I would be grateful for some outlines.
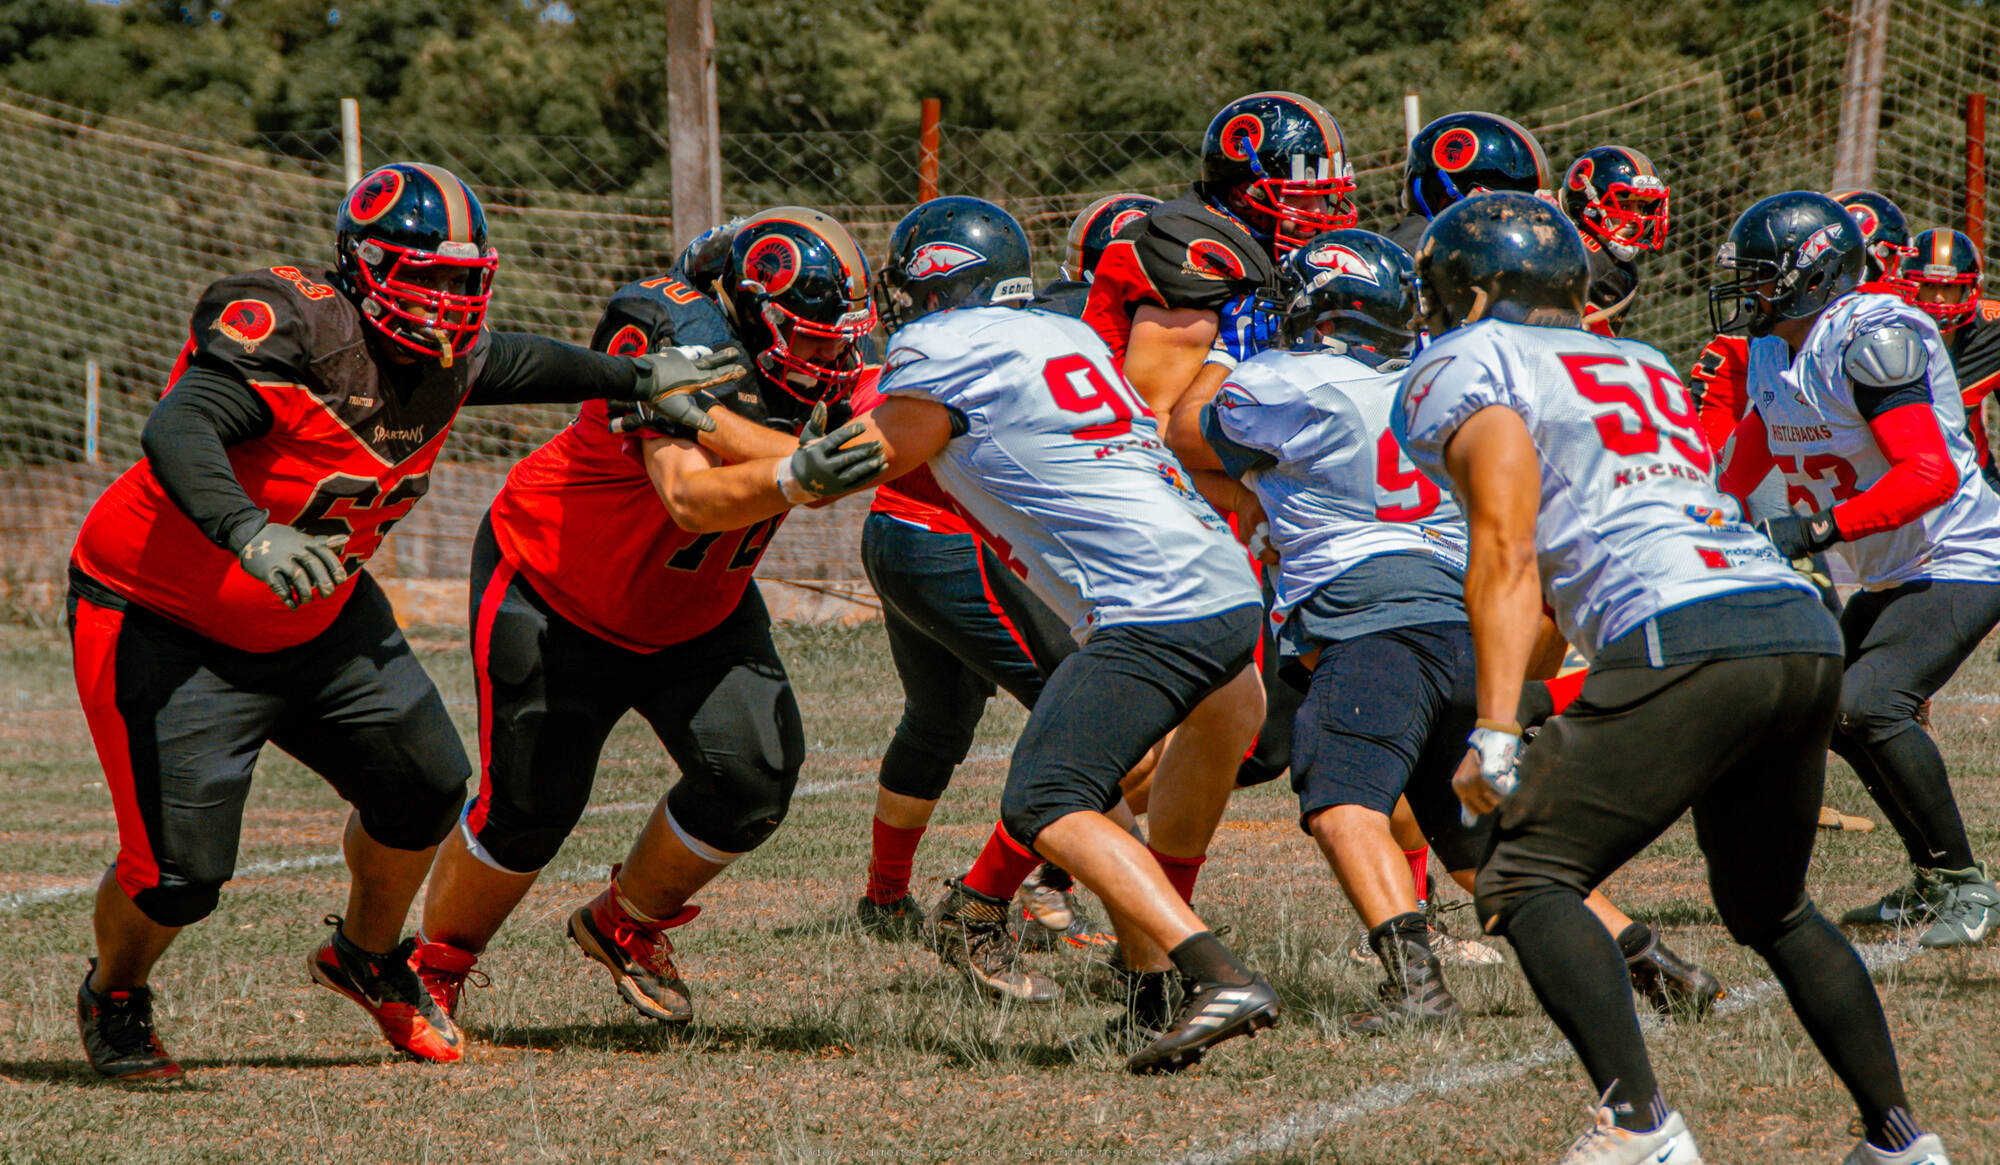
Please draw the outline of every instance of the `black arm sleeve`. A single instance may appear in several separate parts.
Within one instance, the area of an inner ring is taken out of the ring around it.
[[[152,411],[142,433],[140,446],[171,501],[215,544],[233,552],[268,521],[268,513],[256,506],[237,480],[224,448],[269,433],[275,417],[260,396],[240,381],[210,368],[190,367]]]
[[[524,333],[493,332],[486,362],[464,403],[483,406],[518,404],[573,404],[596,399],[630,397],[637,378],[637,365],[631,357],[610,355],[568,343]]]
[[[1927,375],[1920,379],[1896,386],[1878,386],[1853,383],[1852,392],[1857,410],[1866,421],[1872,421],[1889,411],[1910,404],[1929,404],[1933,399],[1929,380]]]

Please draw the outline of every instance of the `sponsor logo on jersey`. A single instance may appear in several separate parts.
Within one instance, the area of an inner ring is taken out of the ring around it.
[[[620,328],[612,337],[604,350],[609,354],[632,356],[644,355],[648,349],[648,339],[646,333],[635,325],[627,324]]]
[[[1241,258],[1225,243],[1212,239],[1199,239],[1189,244],[1183,267],[1184,272],[1197,277],[1218,280],[1241,279],[1246,278],[1246,269]]]
[[[422,444],[427,432],[423,426],[395,429],[377,423],[369,439],[372,444],[381,445],[393,442],[405,442],[417,445]]]
[[[781,234],[771,234],[752,243],[745,253],[743,263],[746,276],[759,285],[766,294],[777,295],[789,288],[797,280],[803,261],[799,246],[793,239]]]
[[[1721,529],[1730,522],[1725,513],[1714,507],[1690,505],[1684,507],[1685,512],[1695,521],[1711,528]]]
[[[1189,482],[1185,472],[1179,465],[1170,462],[1163,461],[1156,463],[1156,470],[1160,478],[1184,498],[1195,499],[1199,497]]]
[[[1247,160],[1261,147],[1265,133],[1264,123],[1256,115],[1241,112],[1224,125],[1220,135],[1220,144],[1225,155],[1237,161]]]
[[[1691,467],[1677,463],[1654,462],[1642,466],[1619,469],[1612,474],[1611,484],[1614,489],[1635,485],[1645,481],[1666,478],[1678,478],[1711,484],[1709,476]]]
[[[1713,570],[1722,570],[1758,562],[1769,562],[1779,559],[1776,551],[1767,544],[1762,546],[1724,547],[1699,546],[1694,549],[1704,567]]]
[[[1806,426],[1779,424],[1768,425],[1768,433],[1771,438],[1782,442],[1799,444],[1831,440],[1833,436],[1830,425],[1823,424]]]
[[[906,275],[911,279],[924,279],[947,275],[964,269],[983,264],[987,261],[986,256],[959,244],[947,242],[934,242],[918,247],[906,267]]]
[[[218,316],[213,327],[225,336],[241,345],[247,354],[254,352],[261,342],[270,336],[275,327],[275,315],[269,304],[259,299],[238,299],[227,304]]]
[[[1433,147],[1433,161],[1443,171],[1454,173],[1464,170],[1478,158],[1480,142],[1476,134],[1468,128],[1461,126],[1449,129],[1440,136]]]
[[[387,213],[402,193],[405,180],[402,171],[384,168],[367,175],[355,188],[348,201],[348,215],[358,224],[372,223]]]
[[[1380,278],[1364,258],[1348,247],[1337,244],[1325,244],[1310,251],[1306,258],[1309,263],[1324,268],[1333,273],[1353,277],[1374,286],[1380,286]]]

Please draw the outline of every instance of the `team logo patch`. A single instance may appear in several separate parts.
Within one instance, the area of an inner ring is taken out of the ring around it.
[[[1312,250],[1306,257],[1308,262],[1335,274],[1353,277],[1374,286],[1380,286],[1379,276],[1361,256],[1349,248],[1338,244],[1325,244]]]
[[[386,214],[395,203],[403,191],[405,179],[401,171],[385,168],[367,175],[355,188],[348,201],[348,214],[356,222],[362,224],[372,223]]]
[[[1231,118],[1224,126],[1220,135],[1220,143],[1225,155],[1236,160],[1246,160],[1257,152],[1264,140],[1265,128],[1260,118],[1247,112]]]
[[[905,347],[897,347],[889,353],[877,380],[878,385],[887,380],[901,369],[927,359],[926,354],[913,348]]]
[[[1113,238],[1120,234],[1126,226],[1145,217],[1149,211],[1141,208],[1130,208],[1115,215],[1109,224],[1109,233]]]
[[[795,283],[799,275],[803,260],[799,245],[786,235],[774,234],[753,242],[744,255],[743,266],[748,278],[758,283],[766,294],[779,295]]]
[[[1254,401],[1228,385],[1224,385],[1217,393],[1213,399],[1217,407],[1227,410],[1233,410],[1239,407],[1246,407],[1254,405]]]
[[[1467,168],[1478,156],[1480,143],[1476,134],[1468,128],[1461,126],[1449,129],[1440,136],[1433,148],[1433,160],[1440,169],[1454,173]]]
[[[1246,270],[1240,257],[1227,244],[1211,239],[1199,239],[1188,245],[1185,268],[1188,273],[1199,277],[1220,280],[1245,278]]]
[[[911,279],[927,279],[951,274],[966,268],[982,264],[987,261],[984,255],[958,244],[947,242],[935,242],[919,246],[906,267],[906,276]]]
[[[1981,318],[1988,321],[2000,320],[2000,299],[1982,299],[1979,310]]]
[[[608,354],[631,356],[645,355],[649,346],[646,333],[636,326],[628,324],[620,328],[612,337],[605,350]]]
[[[1863,203],[1857,203],[1846,208],[1849,216],[1854,222],[1865,238],[1874,236],[1880,225],[1879,217],[1873,208]]]
[[[239,299],[229,303],[216,318],[214,328],[243,347],[246,353],[253,352],[260,343],[271,335],[275,326],[275,314],[268,303],[256,299]]]
[[[1578,160],[1569,173],[1567,185],[1573,190],[1584,191],[1588,188],[1594,171],[1594,161],[1587,157]]]
[[[1425,369],[1410,382],[1410,387],[1407,391],[1405,408],[1406,412],[1414,410],[1426,399],[1440,374],[1456,359],[1455,355],[1448,355]]]

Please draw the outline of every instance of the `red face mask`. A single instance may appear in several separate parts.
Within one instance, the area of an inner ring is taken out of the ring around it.
[[[402,347],[420,355],[440,360],[446,367],[472,348],[482,327],[490,299],[492,279],[498,264],[497,252],[489,248],[482,252],[469,243],[445,243],[439,252],[422,251],[370,238],[355,246],[356,269],[363,294],[362,313],[383,335]]]

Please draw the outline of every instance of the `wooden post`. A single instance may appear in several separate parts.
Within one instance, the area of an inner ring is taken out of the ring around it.
[[[1974,93],[1966,98],[1966,168],[1963,231],[1972,240],[1975,250],[1983,254],[1986,242],[1985,221],[1986,166],[1985,135],[1986,96]]]
[[[86,361],[85,374],[86,381],[84,445],[85,461],[91,465],[99,465],[101,460],[100,444],[101,404],[101,374],[99,362],[93,359]]]
[[[1422,128],[1419,95],[1414,89],[1405,94],[1403,110],[1406,144],[1414,139]]]
[[[1854,0],[1847,58],[1842,85],[1842,101],[1832,185],[1836,191],[1865,188],[1873,183],[1879,133],[1889,0]]]
[[[342,153],[346,186],[350,190],[359,183],[363,176],[361,146],[361,133],[358,100],[353,98],[343,98],[340,102],[342,133]]]
[[[712,0],[666,0],[667,30],[667,85],[672,207],[672,232],[677,248],[722,220],[719,144],[719,114],[716,83]]]
[[[922,102],[919,147],[919,202],[926,202],[938,197],[941,103],[938,98],[924,98]]]

